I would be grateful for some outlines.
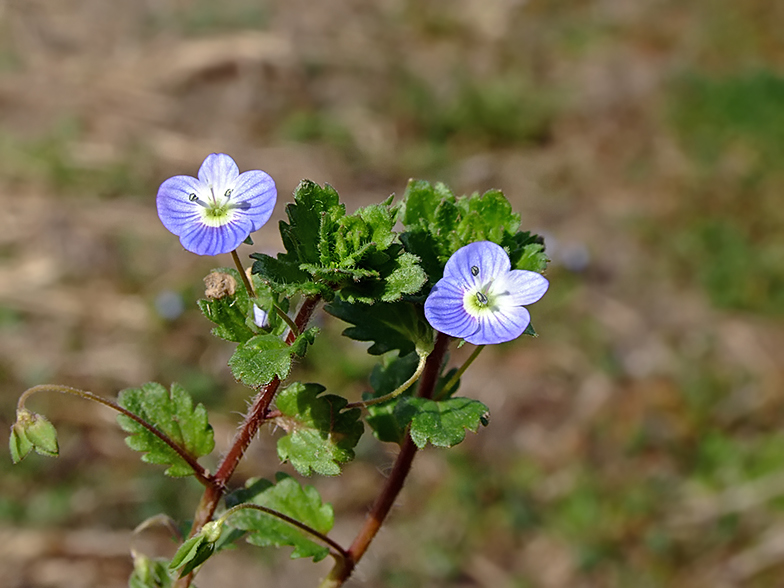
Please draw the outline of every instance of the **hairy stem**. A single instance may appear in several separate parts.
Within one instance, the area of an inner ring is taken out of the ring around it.
[[[338,560],[333,568],[321,584],[320,588],[338,588],[349,578],[357,564],[364,554],[388,515],[410,471],[417,448],[407,433],[389,477],[367,516],[359,532],[348,550],[348,556],[342,561]],[[427,359],[417,395],[424,398],[432,397],[446,350],[450,341],[450,337],[440,332],[437,335],[433,351]]]
[[[215,484],[214,477],[204,468],[197,461],[192,455],[177,443],[150,423],[111,400],[102,397],[88,391],[78,389],[66,386],[45,384],[35,386],[25,391],[19,398],[17,409],[22,410],[27,399],[37,392],[52,391],[72,395],[97,402],[114,410],[133,420],[160,439],[181,457],[192,469],[196,478],[209,489]]]
[[[261,387],[233,440],[231,447],[222,459],[214,476],[214,483],[206,489],[196,510],[190,536],[196,534],[205,524],[211,520],[220,501],[226,492],[228,482],[260,426],[269,416],[269,408],[281,382],[275,377],[270,382]],[[320,300],[318,296],[304,299],[295,319],[295,324],[299,333],[304,330]],[[191,573],[176,581],[175,588],[189,588],[192,578]],[[297,338],[295,332],[291,329],[285,339],[289,345]]]

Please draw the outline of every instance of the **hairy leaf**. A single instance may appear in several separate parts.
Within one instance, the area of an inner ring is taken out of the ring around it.
[[[308,345],[312,344],[318,329],[312,328],[300,334],[292,344],[288,345],[278,336],[270,334],[258,335],[239,345],[230,359],[229,364],[234,376],[247,386],[254,388],[265,385],[275,377],[285,379],[289,374],[293,355],[304,356]]]
[[[206,410],[201,403],[194,407],[190,395],[178,384],[172,384],[170,392],[158,383],[148,383],[139,388],[133,388],[122,391],[118,398],[118,403],[162,432],[194,458],[209,454],[214,447],[213,430],[209,424]],[[124,415],[118,415],[117,420],[123,430],[130,434],[126,439],[127,445],[133,449],[144,453],[142,460],[148,463],[162,464],[169,466],[165,473],[171,476],[187,476],[193,473],[191,466],[174,450],[158,437],[135,421]]]
[[[359,418],[361,412],[359,407],[343,411],[347,403],[345,398],[334,395],[319,396],[325,389],[322,385],[294,383],[278,394],[276,404],[283,416],[276,418],[276,423],[286,431],[287,435],[279,439],[277,445],[279,458],[284,461],[289,461],[300,474],[309,475],[314,471],[323,475],[338,475],[340,471],[340,464],[351,461],[354,457],[354,448],[363,432],[363,426]]]
[[[301,486],[294,478],[279,472],[274,485],[265,479],[249,480],[245,488],[237,491],[227,497],[226,502],[229,507],[248,502],[271,508],[300,522],[323,534],[329,533],[334,523],[334,515],[331,505],[323,503],[315,488],[311,486]],[[318,562],[329,554],[329,550],[311,535],[300,529],[276,517],[259,511],[245,509],[232,514],[227,523],[236,528],[249,532],[248,542],[258,546],[293,546],[292,558],[311,558]]]
[[[286,252],[280,254],[274,259],[263,254],[254,254],[253,272],[276,291],[290,296],[297,293],[309,296],[319,295],[327,301],[331,301],[337,291],[343,291],[343,297],[349,300],[370,303],[377,301],[396,301],[404,295],[417,293],[427,279],[416,256],[404,252],[393,229],[397,218],[398,207],[391,204],[391,197],[383,203],[362,208],[348,216],[334,189],[327,185],[323,187],[309,181],[303,181],[294,193],[295,203],[286,207],[289,223],[281,222],[280,229]]]

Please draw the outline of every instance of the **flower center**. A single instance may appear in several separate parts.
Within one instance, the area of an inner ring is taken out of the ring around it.
[[[238,209],[243,210],[249,209],[249,204],[245,202],[231,202],[232,188],[226,189],[222,197],[216,196],[213,186],[209,186],[210,193],[207,198],[200,198],[198,194],[194,193],[189,194],[188,199],[201,207],[200,214],[202,222],[206,225],[214,227],[222,226],[229,223],[233,220],[235,215],[234,211]]]
[[[496,297],[492,289],[492,280],[486,284],[474,287],[466,290],[463,299],[463,305],[466,312],[475,317],[485,313],[493,312],[497,310]]]

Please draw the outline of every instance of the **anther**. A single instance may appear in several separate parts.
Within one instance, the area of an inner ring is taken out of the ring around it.
[[[196,193],[190,193],[188,197],[189,201],[194,202],[198,200],[198,197]]]
[[[479,273],[479,268],[476,266],[472,266],[471,268],[471,272],[473,276],[477,276]]]
[[[488,300],[487,296],[483,293],[481,292],[477,292],[476,295],[477,300],[480,305],[487,305],[488,301]]]
[[[232,189],[227,189],[224,195],[226,198],[230,198],[230,197],[232,193]]]

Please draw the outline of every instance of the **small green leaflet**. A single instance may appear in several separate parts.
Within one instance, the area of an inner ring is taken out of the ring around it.
[[[333,528],[334,516],[331,505],[323,503],[315,488],[311,486],[301,486],[294,478],[282,473],[277,473],[275,484],[263,479],[247,481],[246,487],[226,497],[227,507],[248,502],[271,508],[304,524],[323,534],[327,534]],[[288,545],[294,547],[291,558],[313,558],[314,562],[324,559],[329,553],[329,549],[316,541],[311,535],[274,516],[258,511],[247,509],[235,513],[227,520],[230,526],[249,532],[248,543],[263,547],[270,546],[279,547]]]
[[[139,388],[130,388],[121,392],[117,400],[120,405],[155,427],[195,458],[209,454],[214,447],[213,430],[208,421],[207,412],[203,405],[199,403],[195,408],[189,394],[178,384],[172,384],[170,393],[160,384],[148,383]],[[165,473],[170,476],[178,477],[191,475],[194,471],[171,447],[138,423],[124,415],[118,415],[117,420],[123,430],[130,434],[126,439],[127,445],[136,451],[145,452],[141,459],[148,463],[161,464],[169,466]]]
[[[396,411],[399,419],[404,422],[410,420],[410,435],[415,444],[421,449],[429,442],[435,446],[442,447],[451,447],[463,441],[466,429],[476,433],[480,424],[487,425],[489,416],[489,409],[479,401],[458,397],[441,401],[437,401],[421,398],[409,398],[399,403]]]
[[[363,424],[359,419],[361,412],[359,407],[343,411],[347,403],[345,398],[334,395],[318,396],[326,389],[320,385],[295,382],[279,393],[276,400],[276,406],[282,414],[275,422],[286,431],[287,435],[279,439],[277,444],[278,454],[281,460],[290,462],[301,475],[310,475],[313,471],[323,475],[340,475],[340,464],[350,462],[354,457],[354,449],[364,430]]]
[[[257,335],[239,345],[229,361],[229,365],[235,378],[239,380],[248,387],[255,388],[268,384],[274,377],[285,379],[289,374],[293,355],[304,356],[308,345],[312,343],[318,332],[318,328],[311,328],[302,333],[291,345],[287,345],[279,336],[271,334]]]

